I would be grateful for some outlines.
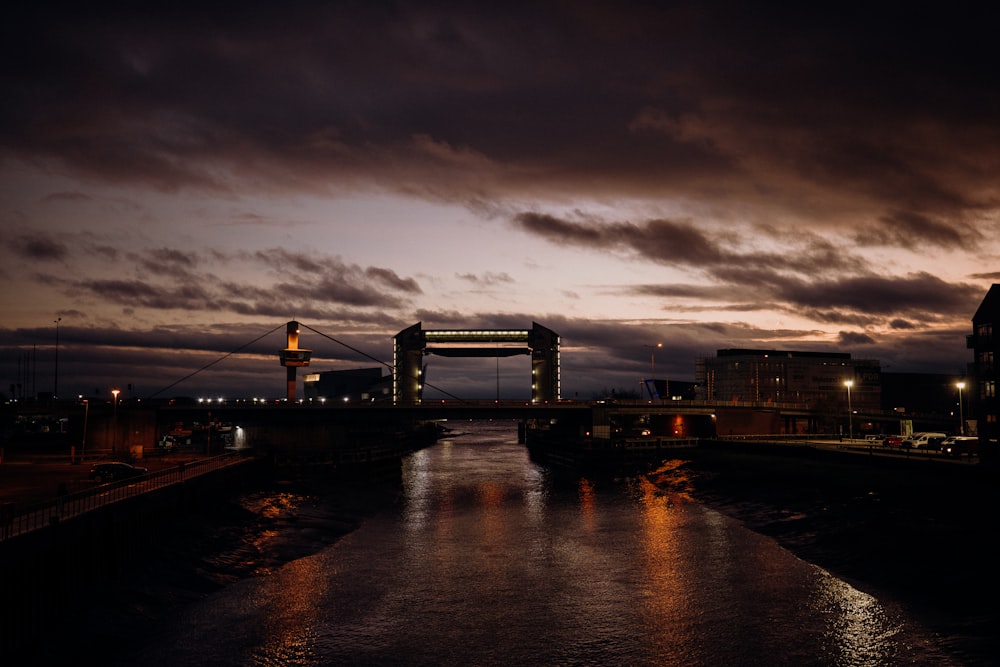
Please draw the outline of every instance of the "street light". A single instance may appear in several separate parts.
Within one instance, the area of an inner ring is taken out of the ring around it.
[[[61,317],[59,317],[54,321],[56,326],[55,349],[55,357],[54,380],[53,398],[58,399],[58,378],[59,372],[58,368],[59,356],[59,324],[61,321]]]
[[[964,421],[962,399],[962,393],[965,386],[965,382],[958,382],[956,385],[958,389],[959,395],[959,402],[960,424],[960,435],[964,437]]]
[[[119,388],[113,388],[111,392],[113,396],[113,431],[112,452],[116,451],[118,426],[117,417],[117,405],[118,397],[121,392]]]
[[[849,441],[853,441],[853,413],[851,405],[851,389],[853,385],[853,380],[846,380],[844,383],[847,389],[849,425]]]
[[[662,348],[662,343],[658,343],[655,345],[644,345],[644,347],[651,349],[651,368],[650,379],[652,388],[650,392],[652,397],[652,391],[655,390],[655,352],[657,348]]]
[[[89,401],[86,399],[81,399],[85,407],[85,413],[83,423],[83,429],[81,441],[81,452],[80,461],[83,462],[85,455],[85,451],[87,430],[89,411]]]

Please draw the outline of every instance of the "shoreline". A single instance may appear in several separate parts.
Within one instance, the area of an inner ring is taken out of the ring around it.
[[[971,474],[942,471],[939,466],[874,464],[862,455],[856,459],[817,457],[801,452],[790,456],[746,449],[738,451],[705,450],[690,457],[683,466],[690,475],[690,496],[741,523],[749,529],[772,538],[795,555],[826,570],[869,594],[888,597],[905,607],[912,616],[939,635],[944,645],[970,664],[993,664],[1000,647],[995,630],[1000,619],[995,602],[1000,583],[992,553],[990,510],[998,506],[1000,490],[979,472]]]
[[[315,554],[357,529],[365,517],[394,503],[397,497],[393,483],[375,482],[372,486],[341,485],[319,474],[295,474],[278,478],[260,489],[229,498],[199,512],[182,516],[164,529],[164,538],[154,552],[145,553],[120,579],[99,590],[52,623],[50,632],[62,638],[59,643],[27,645],[18,648],[12,657],[34,665],[62,665],[81,655],[102,655],[109,664],[133,664],[130,660],[155,631],[157,622],[219,590],[245,579],[267,575],[289,562]]]

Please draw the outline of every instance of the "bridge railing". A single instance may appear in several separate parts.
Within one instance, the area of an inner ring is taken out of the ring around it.
[[[239,453],[228,453],[222,455],[183,464],[137,477],[99,485],[87,490],[64,495],[52,500],[28,504],[10,504],[0,505],[0,542],[21,535],[111,504],[179,483],[185,480],[227,467],[242,463],[251,459]]]

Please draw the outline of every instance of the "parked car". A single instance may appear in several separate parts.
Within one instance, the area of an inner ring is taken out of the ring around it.
[[[135,466],[122,462],[106,462],[93,465],[89,473],[89,478],[95,480],[99,483],[131,478],[143,475],[148,472],[148,468]]]
[[[978,437],[972,436],[954,436],[945,439],[941,444],[941,454],[958,457],[967,454],[970,456],[976,455],[978,451]]]
[[[921,432],[919,433],[914,433],[910,436],[902,441],[901,447],[905,449],[939,449],[940,445],[947,436],[945,433],[933,432]]]
[[[882,443],[884,447],[888,447],[899,448],[902,442],[902,436],[894,435],[889,435],[884,438]]]
[[[191,444],[191,438],[187,437],[187,438],[167,434],[162,436],[162,437],[156,444],[157,448],[167,453],[179,450],[183,447]]]

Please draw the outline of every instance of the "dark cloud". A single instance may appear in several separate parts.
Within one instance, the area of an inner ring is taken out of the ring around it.
[[[898,246],[911,249],[927,246],[946,249],[971,247],[979,236],[975,231],[964,224],[960,226],[933,220],[922,214],[906,211],[896,211],[881,218],[876,226],[868,226],[858,232],[853,239],[861,246],[878,245]]]
[[[728,254],[719,243],[689,224],[663,220],[654,220],[639,224],[624,223],[576,222],[562,219],[552,215],[527,212],[515,215],[513,221],[516,226],[553,243],[575,245],[603,251],[629,251],[650,260],[665,264],[711,266],[724,261]]]
[[[514,223],[528,232],[544,238],[554,243],[566,242],[589,247],[600,247],[607,244],[610,236],[613,240],[612,235],[597,227],[566,221],[552,215],[527,212],[518,214],[514,218]]]
[[[120,280],[100,279],[74,282],[72,286],[102,300],[134,307],[144,307],[156,309],[185,309],[195,311],[204,310],[209,304],[209,294],[204,288],[197,285],[189,285],[177,287],[155,286],[141,280]]]
[[[149,258],[157,264],[168,266],[180,266],[186,268],[194,267],[198,263],[198,259],[189,251],[182,251],[170,248],[161,248],[148,251]]]
[[[714,239],[689,224],[658,220],[640,224],[574,222],[543,214],[523,213],[514,217],[515,226],[555,243],[607,250],[626,249],[651,262],[697,269],[713,280],[715,284],[691,285],[637,285],[628,289],[630,293],[676,299],[709,299],[714,304],[750,300],[754,305],[736,306],[748,310],[766,310],[778,307],[812,317],[821,322],[867,326],[881,323],[885,319],[905,315],[929,322],[974,311],[982,292],[976,285],[948,283],[926,272],[905,276],[880,276],[867,269],[864,262],[829,242],[806,235],[790,241],[794,251],[781,253],[734,250],[726,247],[727,238]]]
[[[345,281],[342,276],[328,275],[303,284],[297,283],[284,283],[276,286],[278,290],[287,294],[289,298],[320,303],[338,303],[352,306],[393,307],[401,305],[403,300],[363,281],[355,283]]]
[[[71,297],[105,301],[126,307],[275,316],[289,316],[293,313],[307,314],[318,319],[333,319],[344,316],[344,307],[355,309],[395,309],[407,303],[401,296],[423,293],[417,281],[384,267],[363,267],[345,263],[338,258],[315,254],[296,253],[280,248],[250,253],[207,248],[202,252],[189,252],[170,247],[161,247],[128,252],[122,255],[113,247],[96,244],[88,238],[81,243],[66,244],[56,241],[53,234],[40,233],[12,238],[6,248],[26,261],[55,260],[74,264],[86,257],[101,256],[115,263],[115,275],[130,277],[90,277],[82,267],[60,274],[34,273],[34,280],[40,284],[55,286]],[[241,264],[244,269],[262,268],[253,282],[237,282],[215,276],[211,269],[229,262]],[[385,321],[385,315],[354,312],[350,321]],[[280,277],[270,276],[264,269],[269,269]]]
[[[418,284],[413,278],[402,278],[394,271],[390,269],[374,267],[368,267],[365,271],[366,276],[386,286],[401,292],[416,294],[423,292]]]
[[[57,241],[51,236],[40,233],[17,236],[9,239],[7,246],[15,254],[30,261],[64,261],[70,253],[66,245]]]
[[[117,261],[120,253],[119,249],[113,246],[101,243],[83,242],[81,245],[85,254],[93,256],[98,256],[103,258],[109,262]]]
[[[840,345],[848,350],[858,346],[873,346],[877,342],[875,338],[866,334],[854,332],[840,332],[838,339]]]
[[[806,275],[814,275],[863,268],[863,263],[848,252],[837,248],[832,243],[804,233],[787,240],[778,229],[770,232],[774,239],[793,247],[791,252],[744,250],[731,246],[734,242],[729,234],[712,234],[696,227],[693,223],[657,219],[639,223],[573,222],[547,214],[521,213],[514,216],[513,223],[519,228],[559,245],[575,245],[596,250],[626,252],[633,256],[660,264],[697,269],[726,282],[741,285],[761,285],[783,281],[782,274],[790,272]]]
[[[490,7],[455,3],[395,3],[389,6],[304,2],[292,9],[261,5],[228,14],[181,6],[138,13],[127,8],[57,12],[25,10],[3,30],[5,104],[0,112],[0,148],[17,156],[53,161],[108,182],[141,182],[170,192],[182,187],[233,190],[246,178],[254,188],[325,189],[370,184],[431,197],[487,202],[505,191],[676,195],[708,201],[741,197],[746,205],[796,210],[804,204],[793,185],[815,187],[817,217],[863,198],[891,217],[904,210],[921,217],[951,211],[958,217],[990,201],[1000,136],[992,111],[1000,100],[1000,78],[992,66],[992,36],[981,10],[925,13],[911,6],[903,23],[895,11],[820,7],[774,11],[727,2],[652,4],[638,2],[536,3]]]
[[[470,273],[460,274],[455,274],[459,279],[476,285],[489,286],[500,284],[509,284],[515,282],[514,278],[505,272],[496,273],[492,272],[486,272],[479,275]]]
[[[287,273],[310,274],[322,274],[330,268],[330,263],[316,257],[302,253],[295,253],[283,248],[271,248],[264,251],[259,251],[253,254],[253,258],[262,263],[272,266],[276,269]],[[332,270],[341,270],[335,262]]]
[[[852,312],[886,316],[903,316],[925,321],[932,321],[944,316],[950,317],[973,313],[982,299],[981,289],[971,285],[948,283],[928,273],[920,273],[900,278],[865,276],[822,282],[808,283],[803,281],[784,285],[776,295],[787,303],[814,309],[846,310]]]

